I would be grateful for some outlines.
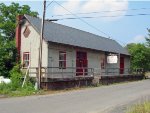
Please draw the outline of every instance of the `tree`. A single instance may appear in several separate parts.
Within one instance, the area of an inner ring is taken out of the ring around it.
[[[137,43],[139,44],[132,43],[130,44],[129,44],[126,46],[128,50],[131,55],[131,68],[134,69],[138,68],[142,68],[146,70],[150,69],[150,49],[148,48],[143,44]]]
[[[19,4],[17,3],[12,2],[11,5],[7,6],[3,3],[0,4],[0,30],[1,36],[2,34],[4,39],[5,37],[5,40],[13,40],[15,36],[16,20],[16,16],[19,15],[27,14],[32,16],[36,16],[39,14],[36,12],[31,11],[29,6],[27,5],[19,6]]]
[[[144,38],[146,39],[146,44],[149,48],[150,46],[150,29],[146,29],[148,30],[148,37]]]
[[[16,62],[15,63],[16,59],[16,55],[15,52],[16,54],[16,49],[14,40],[12,41],[4,41],[3,42],[2,37],[0,37],[0,76],[5,76],[5,77],[9,76],[9,72],[15,64]]]
[[[21,6],[17,3],[12,2],[11,5],[7,6],[3,3],[0,3],[0,76],[5,76],[5,77],[9,76],[9,73],[11,69],[12,69],[15,64],[16,66],[16,57],[17,53],[15,45],[15,29],[17,25],[16,19],[17,15],[21,15],[26,14],[33,16],[37,16],[38,14],[37,12],[31,11],[29,6],[27,5],[25,5]]]

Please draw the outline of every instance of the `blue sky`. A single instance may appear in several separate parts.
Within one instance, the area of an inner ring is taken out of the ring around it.
[[[142,14],[150,14],[150,5],[150,1],[134,1],[120,0],[118,3],[118,0],[103,0],[105,1],[99,0],[83,0],[85,1],[79,0],[68,0],[64,1],[56,1],[65,7],[67,9],[73,13],[80,13],[95,12],[99,12],[101,13],[94,14],[82,15],[78,15],[79,17],[88,16],[93,16],[91,17],[98,16],[119,16],[117,17],[112,17],[102,18],[102,17],[91,19],[83,19],[91,25],[97,28],[101,31],[107,34],[107,35],[104,34],[84,23],[80,20],[77,19],[73,20],[65,20],[57,21],[56,23],[64,24],[65,25],[79,29],[95,34],[106,37],[110,36],[110,38],[114,39],[123,45],[133,42],[138,43],[138,42],[142,43],[145,41],[144,37],[147,36],[148,32],[147,33],[147,28],[150,28],[150,15],[148,16],[131,16],[133,17],[124,16],[122,15],[126,15],[133,14],[131,15]],[[66,16],[60,17],[56,16],[52,17],[52,15],[65,14],[70,14],[61,7],[57,4],[53,2],[52,4],[47,7],[46,13],[46,17],[47,19],[60,18],[75,17],[73,16]],[[38,12],[40,17],[42,16],[42,1],[14,1],[20,3],[20,5],[24,5],[25,4],[30,6],[32,11],[33,10]],[[12,1],[8,2],[3,2],[9,5]],[[141,9],[139,10],[129,10],[131,9]],[[47,5],[48,4],[52,1],[47,1]],[[149,8],[145,10],[140,8]],[[124,11],[117,11],[115,10],[126,10]],[[101,12],[103,11],[111,11],[109,12]],[[112,11],[116,11],[116,12],[110,12]]]

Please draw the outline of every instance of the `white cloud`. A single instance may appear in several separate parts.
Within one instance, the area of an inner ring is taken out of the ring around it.
[[[72,1],[74,0],[69,0],[67,1],[62,3],[62,6],[66,8],[68,10],[72,12],[77,12],[78,9],[80,5],[80,0]],[[66,10],[59,6],[58,6],[54,8],[54,14],[68,14],[68,12]]]
[[[134,37],[132,41],[129,42],[131,43],[141,43],[145,41],[145,36],[141,35],[136,35],[138,36]]]
[[[100,15],[105,16],[119,16],[119,17],[115,17],[111,18],[113,17],[104,18],[102,19],[109,20],[116,20],[121,18],[122,17],[123,17],[122,15],[126,14],[126,11],[117,11],[120,10],[127,10],[128,8],[128,2],[129,1],[125,0],[122,2],[118,2],[118,0],[102,0],[104,1],[100,0],[91,0],[89,1],[85,4],[83,6],[83,10],[84,12],[88,12],[95,11],[95,12],[97,11],[101,12],[99,11],[109,11],[107,12],[99,13]],[[115,11],[116,12],[111,12],[111,11]]]
[[[128,8],[128,1],[126,0],[122,0],[120,3],[119,0],[87,0],[83,2],[82,0],[67,0],[67,1],[62,3],[63,6],[70,11],[74,13],[78,13],[85,12],[83,13],[94,12],[102,12],[92,15],[87,15],[90,16],[120,16],[118,17],[103,18],[104,21],[104,19],[107,20],[116,20],[122,18],[120,17],[124,17],[122,15],[126,14],[126,11],[116,11],[117,10],[127,10]],[[65,11],[62,7],[58,6],[57,7],[55,6],[54,10],[54,14],[66,14],[67,12],[67,14],[70,12]],[[103,12],[100,11],[109,11],[107,12]],[[110,11],[114,11],[116,12],[108,12]],[[82,15],[80,16],[84,16],[86,15]]]
[[[102,4],[104,3],[98,0],[92,1],[94,0],[90,0],[88,1],[84,4],[82,8],[83,12],[87,12],[98,11],[102,10],[105,6],[105,4]]]

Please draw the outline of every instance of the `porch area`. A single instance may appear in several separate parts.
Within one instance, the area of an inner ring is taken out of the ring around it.
[[[57,67],[42,67],[41,86],[44,89],[61,89],[74,87],[78,87],[85,86],[94,85],[98,84],[107,85],[115,83],[123,82],[127,81],[131,81],[140,80],[144,78],[143,71],[142,69],[133,70],[129,69],[111,68],[107,69],[89,68],[82,68],[68,67],[65,69]],[[37,67],[30,67],[28,71],[29,72],[29,76],[34,77],[38,77],[38,72],[39,72]]]

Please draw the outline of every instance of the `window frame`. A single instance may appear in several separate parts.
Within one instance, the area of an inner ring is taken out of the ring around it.
[[[105,69],[106,62],[105,61],[105,57],[102,57],[101,60],[101,69]]]
[[[59,51],[59,69],[66,69],[66,51]],[[63,54],[63,58],[62,56]],[[62,58],[62,59],[61,60],[61,58]]]
[[[30,52],[23,52],[23,67],[26,68],[30,65]],[[27,61],[27,65],[26,67],[26,63]],[[26,56],[27,55],[29,56]]]

